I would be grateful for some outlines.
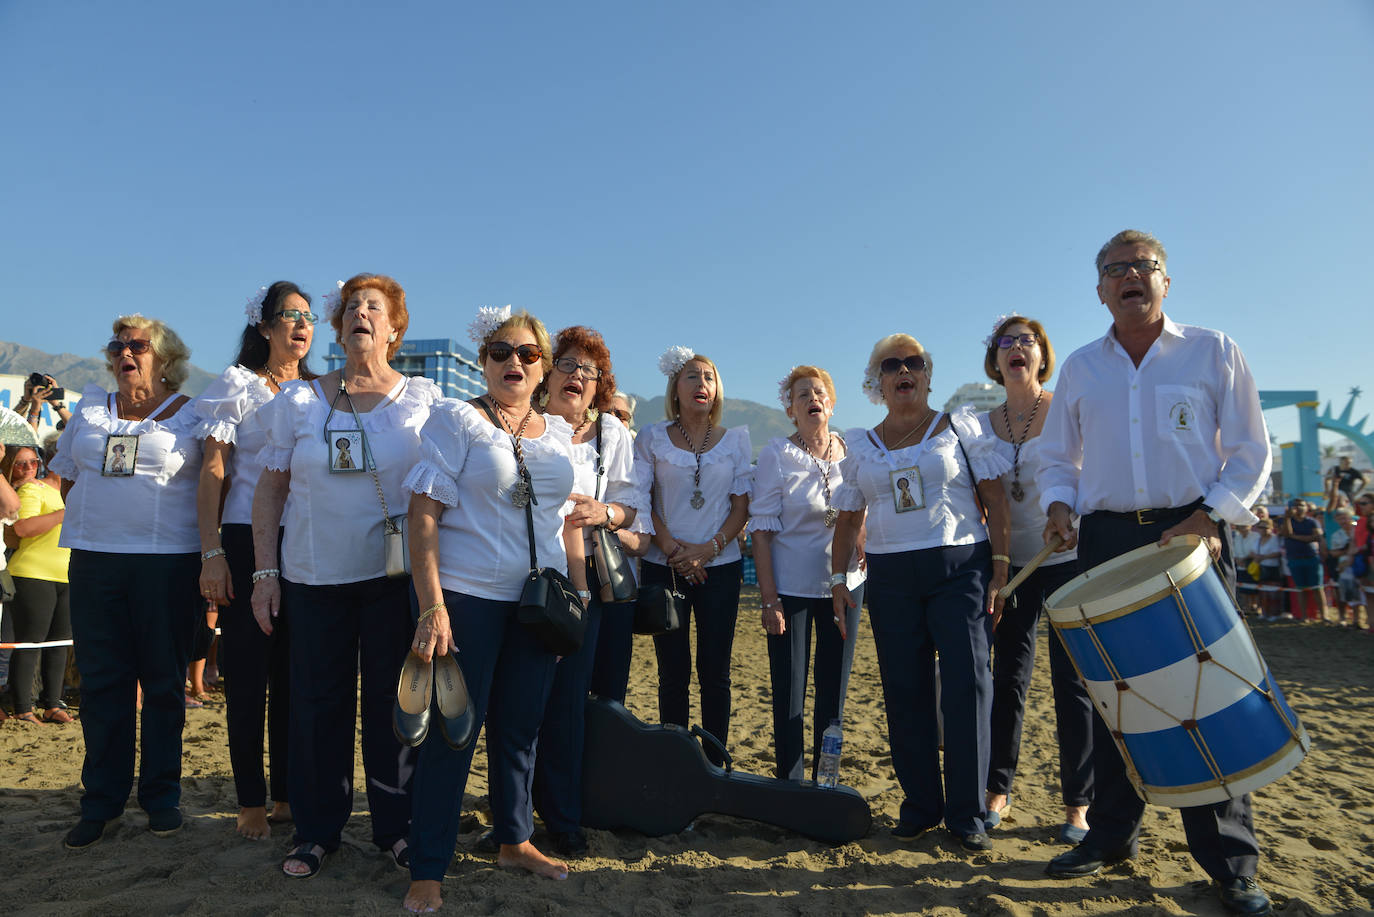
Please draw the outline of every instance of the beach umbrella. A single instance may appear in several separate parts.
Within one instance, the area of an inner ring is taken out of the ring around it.
[[[27,446],[38,447],[39,443],[36,432],[25,420],[21,415],[9,408],[0,407],[0,442],[7,446]]]

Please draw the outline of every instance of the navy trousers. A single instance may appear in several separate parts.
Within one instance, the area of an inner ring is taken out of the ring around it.
[[[993,699],[991,719],[992,746],[987,789],[992,794],[1009,794],[1016,776],[1023,724],[1025,700],[1034,669],[1040,616],[1047,597],[1079,573],[1076,562],[1071,561],[1037,568],[1014,592],[1015,606],[1009,602],[993,637]],[[1056,716],[1062,797],[1066,806],[1088,805],[1093,799],[1092,740],[1094,714],[1092,701],[1057,635],[1051,632],[1048,639],[1052,687]]]
[[[290,719],[288,796],[295,824],[295,843],[317,843],[328,851],[336,850],[352,808],[357,698],[361,697],[361,743],[373,842],[384,851],[408,834],[411,808],[410,794],[415,752],[396,740],[391,724],[399,672],[413,635],[409,578],[380,578],[348,584],[309,586],[282,580],[284,614],[289,615],[295,636],[289,650],[293,701]]]
[[[273,623],[273,634],[264,634],[251,609],[252,582],[251,575],[255,568],[251,526],[236,523],[221,526],[221,538],[230,568],[234,599],[220,611],[219,625],[221,632],[220,667],[224,675],[228,745],[239,807],[266,806],[268,789],[263,770],[264,728],[266,723],[270,765],[271,797],[275,803],[289,801],[288,760],[290,709],[289,617],[284,608]]]
[[[480,729],[485,725],[487,754],[492,764],[489,790],[495,838],[501,844],[521,844],[533,835],[532,794],[535,766],[535,747],[546,703],[555,678],[556,661],[516,622],[517,603],[488,600],[447,591],[443,592],[461,665]],[[476,745],[476,738],[461,752],[449,748],[436,722],[421,746],[416,774],[410,842],[412,880],[442,880],[454,852],[462,814],[464,791]]]
[[[1242,876],[1253,876],[1257,872],[1259,848],[1254,832],[1249,794],[1222,803],[1180,809],[1191,854],[1212,879],[1223,882]],[[1146,806],[1129,781],[1123,760],[1103,718],[1094,717],[1093,761],[1094,773],[1094,797],[1087,816],[1091,830],[1083,843],[1112,852],[1136,843]],[[1157,542],[1161,532],[1183,520],[1194,511],[1194,506],[1163,514],[1154,524],[1139,525],[1131,516],[1092,512],[1081,520],[1078,552],[1080,569],[1087,570],[1132,549]],[[1216,566],[1234,596],[1235,572],[1226,525],[1218,524],[1222,555]]]
[[[590,692],[604,698],[615,700],[623,704],[626,696],[633,653],[633,638],[634,602],[601,604],[601,618],[590,685]]]
[[[933,827],[943,820],[950,831],[961,836],[985,832],[985,790],[989,759],[992,682],[989,659],[993,620],[985,613],[984,600],[992,556],[986,541],[970,545],[943,547],[891,554],[868,554],[868,605],[880,668],[894,770],[905,795],[899,814],[902,825]],[[944,770],[942,783],[936,708],[936,659],[939,655],[940,705],[944,725]]]
[[[193,630],[203,620],[204,610],[198,587],[200,561],[197,554],[125,554],[72,550],[69,574],[74,647],[81,676],[81,721],[86,751],[83,767],[82,818],[107,821],[123,813],[134,779],[137,684],[143,687],[142,731],[137,800],[144,810],[154,812],[179,806],[182,742],[185,713],[185,682]]]
[[[846,613],[846,638],[842,640],[835,624],[832,599],[780,595],[786,627],[783,634],[766,636],[769,658],[777,778],[798,781],[804,777],[804,713],[813,626],[815,634],[813,736],[810,778],[814,780],[817,772],[822,736],[831,719],[843,719],[843,709],[862,609],[864,587],[860,586],[851,593],[856,605]]]

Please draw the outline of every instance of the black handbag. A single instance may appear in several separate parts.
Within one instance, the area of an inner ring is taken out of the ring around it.
[[[659,583],[646,583],[640,587],[635,604],[633,620],[633,633],[640,635],[659,636],[679,630],[685,609],[686,597],[678,591],[675,573],[669,564],[670,586]],[[666,526],[668,519],[660,512],[660,517]]]
[[[590,533],[593,566],[597,579],[600,600],[604,603],[619,603],[635,601],[639,590],[636,582],[633,564],[625,552],[617,534],[603,526],[596,526]],[[593,496],[599,501],[602,497],[602,478],[605,470],[602,455],[602,421],[599,415],[596,424],[596,492]]]

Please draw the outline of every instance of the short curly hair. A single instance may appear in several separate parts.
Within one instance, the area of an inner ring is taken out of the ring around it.
[[[572,349],[579,349],[589,357],[601,372],[592,406],[602,412],[608,410],[617,391],[617,385],[608,348],[602,335],[594,329],[576,324],[560,330],[555,334],[551,364]],[[540,385],[539,393],[545,390],[548,375]]]
[[[1037,320],[1018,315],[1012,315],[1003,320],[994,331],[985,353],[984,369],[988,378],[1000,385],[1006,384],[998,364],[998,354],[999,348],[997,339],[1004,334],[1006,329],[1015,324],[1026,324],[1037,335],[1043,356],[1042,364],[1036,378],[1043,384],[1052,376],[1056,361],[1054,349],[1042,324]]]
[[[189,375],[190,350],[176,333],[162,321],[136,313],[115,318],[112,326],[113,336],[117,339],[120,333],[126,330],[147,330],[153,353],[159,365],[160,374],[169,391],[178,391]],[[116,358],[106,351],[104,355],[107,367],[113,376],[116,371]]]
[[[394,279],[385,275],[361,273],[349,279],[339,291],[340,307],[330,321],[338,339],[342,337],[343,314],[351,295],[363,289],[376,289],[387,299],[389,320],[396,333],[396,340],[387,343],[387,361],[391,360],[400,348],[409,324],[409,318],[404,288]]]
[[[542,322],[527,311],[522,309],[514,313],[487,335],[479,347],[478,356],[479,365],[486,365],[488,344],[504,332],[517,328],[527,329],[533,334],[541,351],[541,364],[545,379],[551,370],[553,361],[552,348],[546,328]]]
[[[791,391],[796,382],[802,379],[813,378],[819,380],[827,392],[833,408],[837,400],[837,393],[832,377],[825,369],[810,365],[799,365],[792,368],[788,375],[783,379],[779,386],[780,401],[785,399],[784,407],[785,411],[790,405],[791,399]]]

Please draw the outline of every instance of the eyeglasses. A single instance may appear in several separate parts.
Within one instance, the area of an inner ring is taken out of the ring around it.
[[[137,339],[126,341],[115,339],[106,344],[106,352],[112,357],[119,357],[126,348],[135,355],[141,355],[147,353],[152,347],[151,341]]]
[[[564,356],[555,361],[554,366],[561,372],[570,376],[580,370],[585,377],[595,380],[599,379],[603,373],[598,367],[592,364],[579,363],[571,357]]]
[[[909,372],[916,373],[923,371],[927,365],[925,357],[919,354],[900,359],[895,357],[884,358],[879,365],[880,373],[885,374],[898,373],[904,366]]]
[[[1038,334],[1031,332],[1018,335],[1002,335],[997,340],[997,344],[1000,349],[1009,349],[1015,344],[1019,344],[1025,347],[1033,346],[1039,339]]]
[[[525,344],[515,347],[506,342],[498,341],[488,345],[487,354],[489,358],[499,363],[503,363],[510,359],[511,355],[515,354],[524,365],[531,365],[540,361],[543,355],[541,350],[537,345]]]
[[[1159,260],[1147,259],[1130,261],[1114,262],[1104,265],[1102,271],[1103,275],[1114,278],[1124,277],[1128,270],[1133,268],[1139,275],[1147,275],[1160,269]]]
[[[302,320],[311,325],[315,325],[318,321],[319,317],[316,313],[294,309],[286,309],[277,313],[277,317],[289,323],[296,323]]]

